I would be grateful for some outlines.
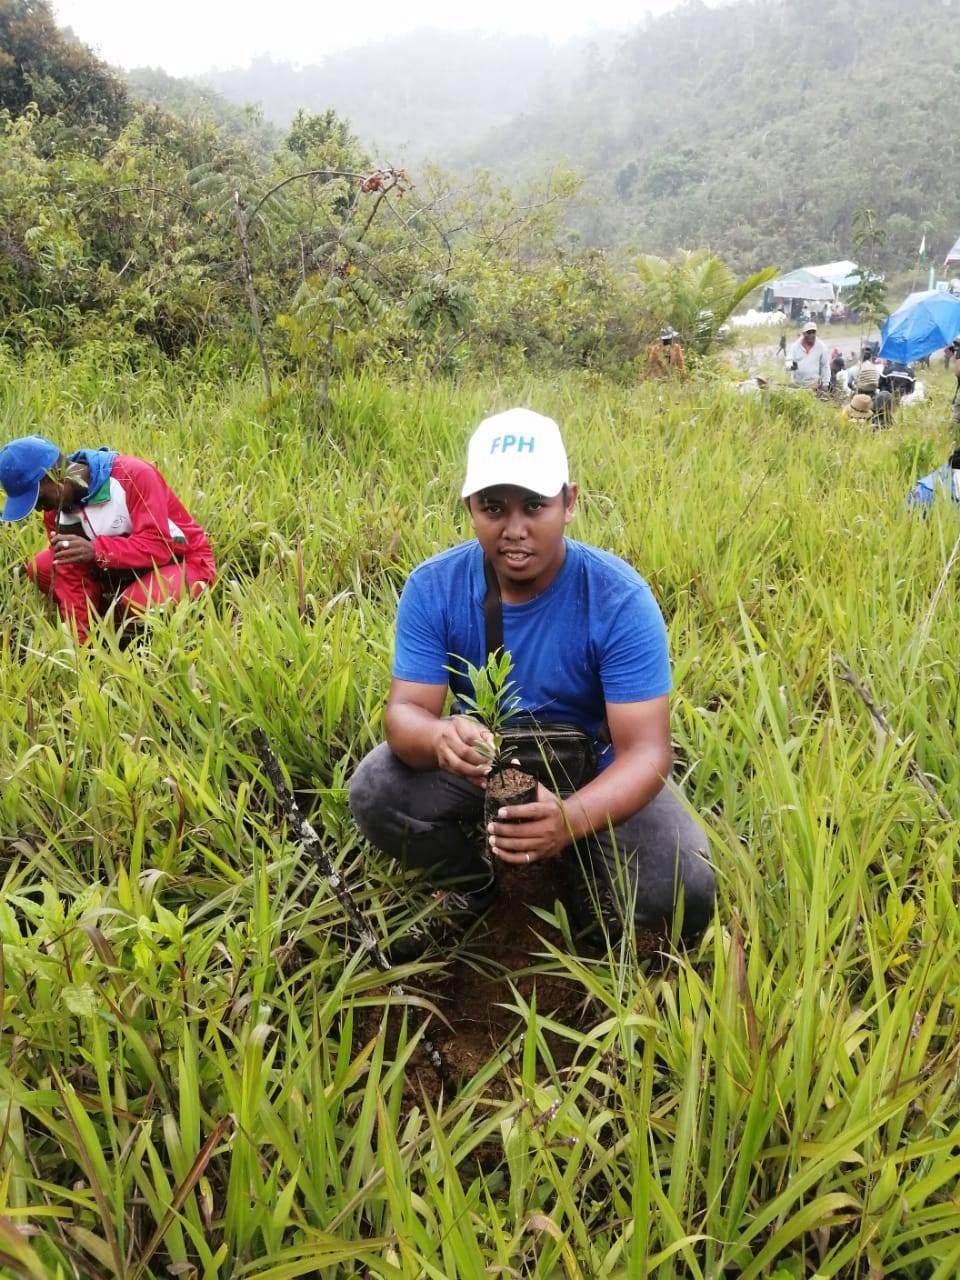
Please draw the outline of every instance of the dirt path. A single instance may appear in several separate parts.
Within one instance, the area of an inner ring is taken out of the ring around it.
[[[758,334],[756,330],[735,336],[734,345],[727,349],[726,356],[731,365],[746,372],[752,369],[759,369],[767,373],[784,375],[783,358],[777,351],[781,329],[773,326],[768,334]],[[838,324],[819,326],[818,336],[824,343],[829,354],[835,347],[839,348],[848,364],[857,359],[861,343],[866,335],[856,326]],[[786,327],[786,341],[788,347],[799,335],[799,324],[791,321]]]

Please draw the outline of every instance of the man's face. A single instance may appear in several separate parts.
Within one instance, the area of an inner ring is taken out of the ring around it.
[[[816,332],[814,331],[803,332],[802,339],[803,345],[809,349],[813,344],[816,339]]]
[[[541,593],[550,584],[562,565],[564,557],[564,529],[572,518],[577,492],[576,485],[568,485],[565,492],[552,497],[545,497],[515,486],[495,486],[472,495],[467,504],[476,535],[486,556],[492,563],[509,602],[517,603]]]
[[[55,511],[61,506],[62,485],[46,474],[41,480],[37,501],[35,505],[35,509],[42,512],[47,511]]]

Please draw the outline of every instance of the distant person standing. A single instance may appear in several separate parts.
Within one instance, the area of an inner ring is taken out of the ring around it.
[[[843,356],[839,349],[835,347],[832,351],[830,357],[830,381],[829,386],[831,391],[835,390],[838,380],[838,376],[845,368],[845,361]]]
[[[809,319],[803,325],[800,337],[791,344],[785,360],[785,366],[790,375],[791,383],[795,386],[813,390],[828,390],[831,379],[830,364],[825,344],[817,338],[817,324]]]
[[[775,354],[778,356],[781,355],[786,356],[786,332],[784,329],[780,334],[778,346]]]
[[[674,330],[670,328],[668,340],[665,334],[661,335],[661,339],[668,341],[669,349],[669,362],[671,374],[682,377],[686,374],[686,367],[684,351],[679,339],[679,334]]]
[[[685,359],[682,346],[679,341],[679,334],[668,326],[660,333],[658,341],[651,343],[648,349],[646,370],[648,378],[661,378],[667,376],[676,376],[681,377],[686,373]]]

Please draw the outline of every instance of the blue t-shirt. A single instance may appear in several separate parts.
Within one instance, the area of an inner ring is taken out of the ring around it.
[[[670,692],[672,682],[664,621],[648,585],[628,563],[605,551],[568,539],[564,561],[555,579],[542,594],[523,604],[502,604],[504,647],[511,653],[519,708],[545,722],[575,722],[594,737],[601,769],[612,761],[612,750],[599,738],[605,721],[605,704],[650,700]],[[449,684],[455,698],[471,690],[466,678],[445,669],[460,666],[459,658],[481,667],[485,660],[483,551],[474,539],[425,561],[413,571],[403,589],[398,611],[393,672],[394,678],[424,684]]]

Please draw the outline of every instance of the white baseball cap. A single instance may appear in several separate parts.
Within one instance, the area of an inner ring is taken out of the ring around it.
[[[547,497],[556,496],[568,481],[568,461],[558,426],[554,420],[526,408],[514,408],[482,420],[469,441],[466,476],[461,494],[464,498],[496,485],[513,485]]]
[[[808,321],[803,326],[801,331],[804,335],[809,332],[817,332],[817,327],[816,323],[812,321]]]

